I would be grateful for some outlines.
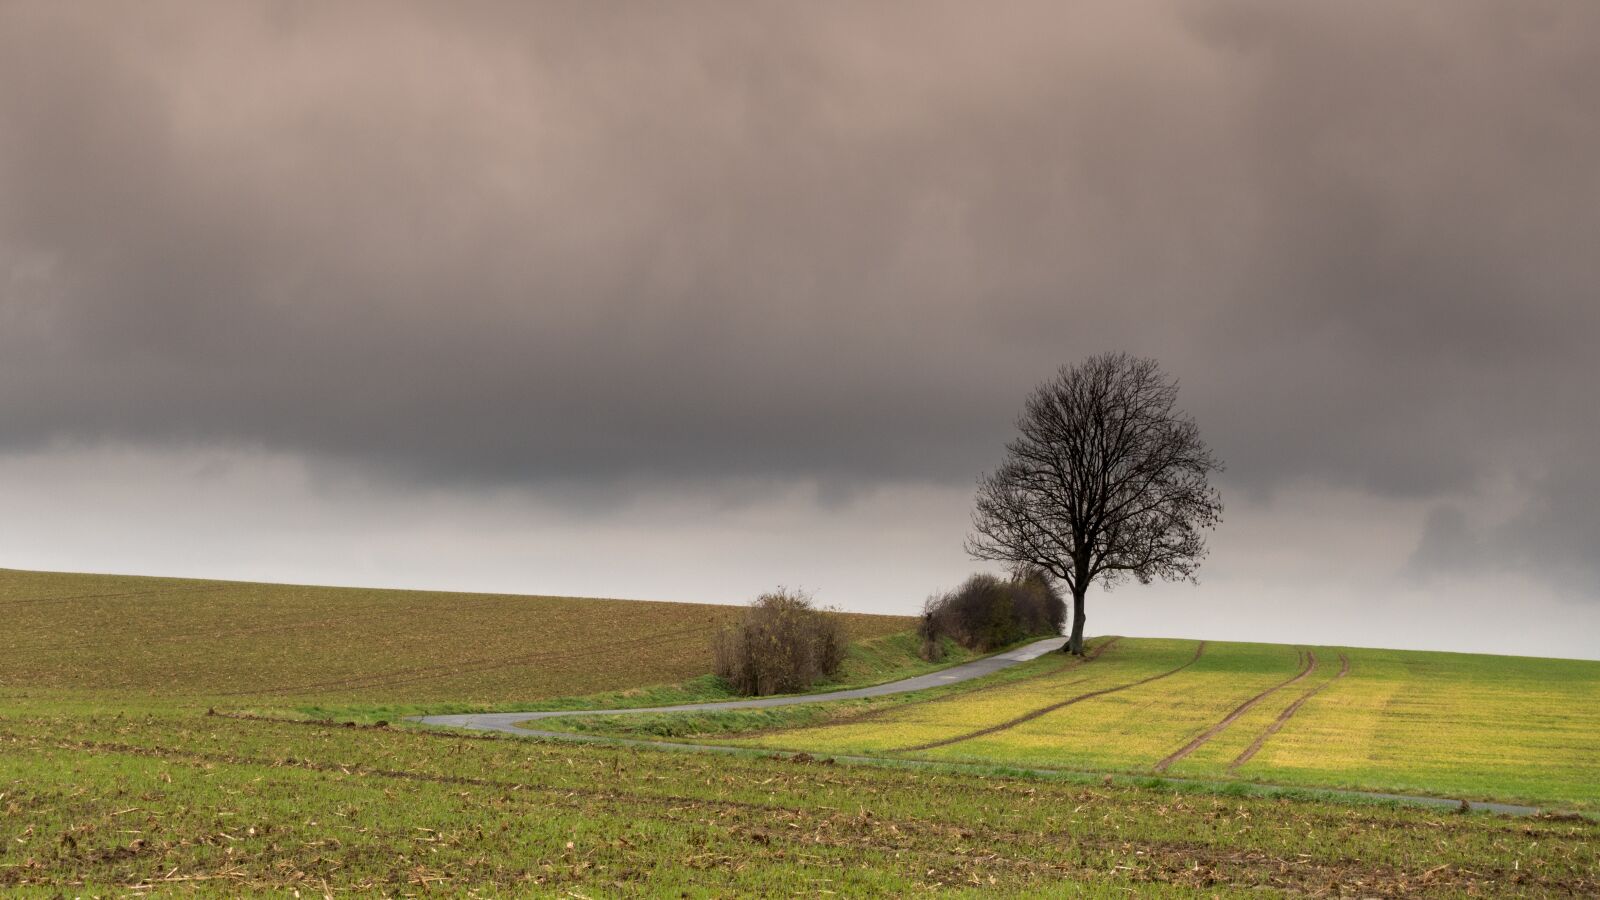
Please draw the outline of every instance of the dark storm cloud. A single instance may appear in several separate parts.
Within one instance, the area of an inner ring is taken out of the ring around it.
[[[1157,356],[1184,381],[1184,400],[1229,465],[1228,486],[1259,496],[1299,480],[1422,499],[1457,497],[1502,474],[1527,479],[1526,527],[1571,536],[1561,559],[1600,557],[1578,497],[1600,483],[1567,449],[1600,442],[1593,349],[1599,334],[1600,6],[1484,3],[1392,4],[1013,4],[976,14],[970,5],[205,5],[7,4],[0,17],[0,439],[15,450],[59,440],[254,444],[428,482],[556,483],[793,478],[846,487],[897,479],[963,484],[992,461],[1024,390],[1059,364],[1111,347]]]

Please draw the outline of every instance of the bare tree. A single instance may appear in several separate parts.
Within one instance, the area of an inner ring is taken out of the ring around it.
[[[1194,421],[1176,410],[1177,383],[1165,375],[1154,360],[1104,353],[1075,366],[1066,366],[1030,395],[1000,467],[980,479],[968,552],[978,559],[1033,565],[1066,582],[1074,597],[1073,626],[1065,651],[1081,655],[1087,587],[1097,581],[1107,588],[1129,576],[1147,585],[1154,578],[1192,581],[1206,551],[1203,532],[1221,522],[1221,495],[1208,484],[1208,476],[1222,466],[1202,441]]]

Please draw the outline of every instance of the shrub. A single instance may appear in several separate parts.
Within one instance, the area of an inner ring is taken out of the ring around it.
[[[738,622],[722,628],[713,639],[714,669],[739,694],[760,695],[801,691],[836,673],[845,655],[845,639],[839,623],[827,610],[816,607],[808,594],[782,589],[757,597]]]
[[[920,626],[925,658],[936,661],[940,637],[948,636],[968,649],[984,652],[1019,641],[1030,636],[1059,634],[1066,615],[1066,606],[1048,575],[1038,570],[1025,569],[1015,572],[1008,581],[986,574],[973,575],[953,591],[932,596],[926,601]]]

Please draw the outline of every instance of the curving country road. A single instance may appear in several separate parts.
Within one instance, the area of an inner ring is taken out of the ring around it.
[[[768,708],[799,704],[876,697],[922,690],[972,680],[1039,657],[1060,648],[1066,639],[1058,637],[1037,641],[1016,649],[915,677],[866,687],[822,693],[679,705],[636,708],[438,715],[414,717],[407,720],[430,725],[503,732],[526,736],[556,734],[518,727],[517,723],[571,715],[668,713]]]
[[[996,655],[911,678],[860,688],[813,694],[743,700],[638,708],[459,714],[410,717],[406,720],[427,725],[509,733],[522,737],[649,748],[654,750],[749,754],[751,749],[722,745],[687,743],[583,734],[519,727],[518,723],[574,715],[664,713],[764,708],[891,695],[968,681],[1037,658],[1063,646],[1065,638],[1050,638]],[[1166,777],[1164,781],[1199,785],[1246,784],[1259,791],[1296,790],[1324,796],[1368,800],[1384,800],[1431,807],[1454,808],[1464,803],[1471,810],[1513,815],[1534,815],[1542,811],[1533,806],[1420,795],[1346,789],[1293,788],[1281,785]],[[894,761],[899,766],[983,769],[957,764],[902,758]],[[887,760],[879,757],[829,755],[837,761],[864,764],[883,764]],[[1062,770],[1024,768],[1017,771],[1049,777],[1064,774]],[[764,751],[772,756],[794,756],[792,751]]]

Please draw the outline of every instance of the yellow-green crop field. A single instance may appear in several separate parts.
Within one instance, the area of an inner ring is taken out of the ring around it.
[[[1427,652],[1151,639],[1111,641],[1094,661],[1073,667],[1048,658],[1030,664],[1038,674],[905,704],[855,720],[848,716],[814,727],[767,732],[740,742],[756,746],[845,754],[883,754],[945,761],[1102,772],[1167,773],[1175,777],[1252,780],[1264,783],[1422,793],[1600,811],[1600,666],[1598,662]]]
[[[0,894],[7,897],[236,896],[457,896],[650,897],[917,896],[1259,897],[1284,896],[1591,896],[1600,886],[1600,826],[1592,822],[1507,817],[1052,781],[461,736],[444,732],[227,718],[146,705],[114,712],[0,702]]]

